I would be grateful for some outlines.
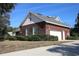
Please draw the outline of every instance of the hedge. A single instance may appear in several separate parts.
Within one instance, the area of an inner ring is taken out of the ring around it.
[[[6,39],[6,40],[15,41],[17,40],[17,38],[13,36],[8,36]]]
[[[68,40],[79,40],[79,36],[71,36],[69,37],[65,38]]]
[[[5,41],[4,36],[0,36],[0,41],[4,41],[4,39]]]
[[[27,41],[27,37],[25,36],[15,36],[17,40],[23,41]]]
[[[43,35],[30,35],[28,36],[18,36],[10,37],[6,38],[9,40],[13,40],[26,41],[57,41],[59,39],[55,36]]]

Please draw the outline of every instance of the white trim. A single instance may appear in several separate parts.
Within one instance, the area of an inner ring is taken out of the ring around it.
[[[62,32],[63,40],[65,40],[65,31],[63,30]]]
[[[59,25],[64,27],[68,27],[69,29],[69,26],[67,26],[55,23],[54,22],[46,21],[48,23]]]
[[[35,27],[33,27],[32,30],[33,35],[35,35]]]
[[[26,33],[25,31],[27,37],[28,34],[27,33],[27,27],[26,29]]]

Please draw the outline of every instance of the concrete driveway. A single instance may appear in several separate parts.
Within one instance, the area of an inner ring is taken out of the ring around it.
[[[76,40],[76,41],[65,43],[63,43],[59,45],[55,45],[42,47],[36,48],[25,50],[12,52],[11,53],[1,54],[0,56],[78,56],[79,54],[79,40]]]

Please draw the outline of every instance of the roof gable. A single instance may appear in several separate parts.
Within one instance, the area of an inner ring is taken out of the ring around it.
[[[27,16],[20,26],[23,26],[35,23],[40,22],[44,21],[42,20],[41,19],[37,17],[33,14],[30,12],[29,12]]]
[[[48,23],[49,23],[61,26],[68,27],[69,27],[69,26],[62,22],[60,18],[61,17],[51,16],[47,16],[41,15],[43,14],[29,12],[27,16],[25,20],[21,25],[31,24],[44,21]],[[30,21],[30,17],[32,19],[31,23],[26,21],[29,20],[27,18],[29,18]]]

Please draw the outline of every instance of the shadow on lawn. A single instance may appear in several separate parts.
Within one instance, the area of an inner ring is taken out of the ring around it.
[[[71,43],[74,45],[72,46],[62,44],[57,47],[53,48],[50,48],[46,50],[49,51],[53,53],[54,52],[60,53],[64,56],[78,56],[79,54],[79,44]]]

